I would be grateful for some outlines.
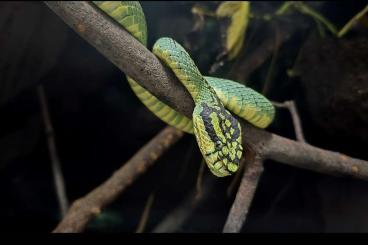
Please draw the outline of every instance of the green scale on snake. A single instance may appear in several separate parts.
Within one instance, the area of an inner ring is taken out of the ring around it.
[[[242,132],[240,124],[237,120],[228,110],[251,123],[256,127],[265,128],[272,122],[275,114],[274,108],[269,100],[257,92],[239,83],[230,80],[202,75],[189,55],[183,47],[171,38],[164,37],[157,40],[153,48],[153,53],[170,68],[190,93],[195,103],[192,120],[181,114],[159,100],[131,78],[127,77],[128,82],[137,96],[149,110],[166,123],[178,129],[195,135],[199,148],[211,172],[218,177],[228,176],[237,171],[243,153],[242,140]],[[147,29],[145,17],[139,2],[131,1],[94,1],[95,5],[115,20],[145,46],[147,46]]]

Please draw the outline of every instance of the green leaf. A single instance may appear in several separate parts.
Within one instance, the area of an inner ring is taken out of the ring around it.
[[[219,6],[216,11],[216,16],[220,18],[230,18],[230,23],[227,28],[226,35],[226,40],[225,45],[226,51],[228,55],[228,60],[234,59],[239,53],[242,47],[245,36],[245,34],[249,21],[249,17],[250,5],[248,1],[226,1]]]

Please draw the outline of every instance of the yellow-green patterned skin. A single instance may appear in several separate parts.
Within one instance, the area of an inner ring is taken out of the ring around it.
[[[192,116],[192,120],[181,114],[159,100],[131,78],[127,77],[128,82],[137,96],[149,110],[166,123],[188,133],[194,134],[202,154],[209,168],[214,175],[221,177],[230,175],[237,171],[243,153],[242,140],[242,132],[240,124],[237,120],[228,110],[258,127],[265,128],[272,122],[275,114],[275,109],[269,100],[257,92],[239,83],[226,79],[204,76],[200,72],[191,58],[184,48],[171,38],[164,37],[157,40],[153,48],[153,53],[169,67],[190,93],[195,103],[195,107]],[[134,1],[94,1],[98,8],[104,11],[128,31],[145,46],[147,45],[147,28],[143,11],[139,3]]]

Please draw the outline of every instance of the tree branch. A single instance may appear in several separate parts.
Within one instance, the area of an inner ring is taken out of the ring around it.
[[[301,124],[301,122],[295,103],[293,100],[289,100],[291,101],[286,101],[282,103],[276,102],[272,102],[274,106],[281,108],[286,108],[289,110],[292,120],[294,127],[295,134],[297,141],[301,142],[306,143],[303,132]]]
[[[43,85],[38,85],[37,89],[42,115],[43,120],[45,128],[45,132],[47,139],[47,143],[49,151],[50,158],[55,188],[60,211],[62,217],[64,217],[67,211],[69,204],[65,188],[65,185],[61,167],[61,163],[58,154],[55,141],[54,131],[49,113],[48,104]]]
[[[309,145],[297,143],[293,141],[286,141],[281,138],[275,138],[273,144],[270,144],[266,152],[267,157],[274,160],[303,168],[312,170],[323,173],[327,173],[335,175],[350,175],[357,178],[368,180],[367,175],[368,175],[367,166],[368,162],[350,157],[343,154],[325,150]],[[280,146],[276,146],[277,142],[284,145]]]
[[[96,48],[121,70],[134,79],[158,98],[186,116],[191,117],[194,104],[189,94],[180,82],[174,77],[173,73],[164,66],[160,62],[155,56],[136,40],[127,32],[106,15],[96,9],[91,3],[85,2],[72,2],[46,2],[49,7],[80,35]],[[338,175],[346,175],[362,179],[368,180],[368,162],[361,160],[349,157],[345,155],[304,144],[276,135],[254,127],[240,119],[244,135],[243,140],[244,145],[251,147],[262,159],[270,159],[297,167],[312,170],[323,173]]]
[[[234,202],[232,206],[223,229],[223,233],[230,233],[240,232],[241,229],[245,221],[258,184],[260,178],[263,171],[263,162],[260,158],[256,157],[246,162],[245,170]]]
[[[127,75],[131,77],[157,97],[190,118],[194,105],[189,93],[182,84],[178,81],[173,73],[165,66],[143,45],[139,42],[107,15],[97,8],[93,3],[84,1],[46,1],[47,5],[66,23],[83,38]]]
[[[71,207],[64,218],[53,231],[53,233],[60,233],[79,232],[83,231],[90,220],[102,211],[100,210],[109,204],[127,188],[137,177],[141,175],[172,145],[183,136],[183,132],[168,126],[152,139],[144,146],[127,162],[119,169],[107,180],[85,196],[73,202]]]
[[[137,228],[135,232],[138,233],[143,233],[145,229],[146,225],[148,221],[149,216],[151,208],[153,204],[155,196],[155,194],[153,191],[149,196],[145,206],[140,220],[138,224]]]

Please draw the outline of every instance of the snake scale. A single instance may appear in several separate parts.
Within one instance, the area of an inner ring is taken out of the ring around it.
[[[162,37],[156,41],[153,47],[153,52],[164,64],[170,68],[190,93],[194,101],[195,105],[191,119],[181,114],[162,102],[132,79],[127,77],[130,86],[140,100],[149,110],[166,123],[180,130],[194,134],[201,152],[211,172],[218,177],[222,177],[230,175],[237,171],[243,153],[242,140],[242,130],[239,122],[228,110],[251,123],[256,127],[265,128],[272,122],[275,114],[275,109],[269,100],[257,92],[235,81],[202,75],[189,55],[183,47],[173,39],[166,37]],[[141,43],[147,47],[147,29],[145,17],[140,3],[135,1],[93,1],[95,5],[123,27]]]

